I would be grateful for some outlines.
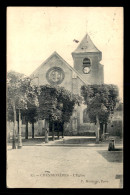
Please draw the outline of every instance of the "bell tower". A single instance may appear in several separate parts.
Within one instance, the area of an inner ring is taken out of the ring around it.
[[[73,62],[74,60],[74,69],[76,69],[84,79],[85,80],[90,84],[103,84],[104,82],[104,72],[103,65],[100,64],[100,62],[102,59],[102,52],[96,48],[96,47],[93,43],[88,34],[85,35],[85,36],[78,46],[74,52],[72,52]]]

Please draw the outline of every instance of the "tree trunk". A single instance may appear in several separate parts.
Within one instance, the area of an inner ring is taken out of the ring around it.
[[[54,132],[54,123],[52,123],[52,139],[54,142],[55,138],[54,135],[55,137]]]
[[[104,136],[105,131],[104,127],[104,123],[102,128],[103,128],[102,132]]]
[[[100,123],[100,129],[99,134],[99,138],[102,142],[104,132],[102,131],[104,130],[103,127],[103,123]]]
[[[105,123],[105,133],[107,133],[107,123]]]
[[[59,128],[58,130],[58,133],[57,134],[59,140]]]
[[[21,117],[20,108],[19,110],[19,127],[18,140],[18,149],[21,149],[22,147],[22,143],[21,130]]]
[[[102,123],[100,123],[100,127],[99,134],[99,138],[101,141],[101,137],[102,127]]]
[[[28,120],[26,120],[26,128],[25,135],[25,139],[28,139]]]
[[[104,129],[104,124],[102,122],[102,129],[101,140],[104,141],[105,139],[105,135],[104,132],[105,134]]]
[[[34,122],[32,122],[32,138],[34,138]]]
[[[64,138],[64,124],[62,124],[62,138]]]
[[[16,135],[15,137],[16,133],[16,114],[15,103],[13,101],[13,107],[14,117],[14,121],[13,132],[12,145],[12,149],[16,149]]]
[[[97,126],[96,131],[96,142],[98,145],[99,141],[99,131],[100,129],[99,124],[99,120],[97,115],[96,117],[96,123],[97,121],[96,126]]]
[[[45,143],[48,143],[49,142],[48,137],[49,130],[48,126],[48,122],[46,118],[45,121]]]
[[[18,134],[19,132],[19,119],[18,121]]]
[[[59,123],[57,123],[57,136],[59,140],[59,136],[60,126],[62,124]]]

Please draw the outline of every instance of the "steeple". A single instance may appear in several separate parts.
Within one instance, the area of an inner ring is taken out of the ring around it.
[[[76,49],[72,54],[75,53],[85,53],[92,52],[101,53],[101,51],[97,49],[95,45],[93,43],[89,35],[87,33],[84,38],[82,40],[79,45]]]

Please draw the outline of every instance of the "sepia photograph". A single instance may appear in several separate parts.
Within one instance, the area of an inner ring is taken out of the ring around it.
[[[8,6],[6,10],[6,36],[7,42],[6,59],[7,63],[6,94],[6,179],[6,188],[58,188],[113,189],[121,189],[124,187],[123,183],[123,145],[124,141],[123,132],[123,45],[124,38],[123,25],[123,7],[36,7]]]

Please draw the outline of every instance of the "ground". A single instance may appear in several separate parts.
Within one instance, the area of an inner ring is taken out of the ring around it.
[[[121,151],[122,145],[120,141],[116,142],[117,151],[108,151],[108,142],[97,144],[95,144],[93,138],[81,137],[65,137],[64,139],[56,140],[45,144],[43,138],[35,139],[23,140],[23,145],[22,149],[12,149],[10,142],[7,147],[7,187],[12,188],[122,188],[123,162],[122,149]]]

